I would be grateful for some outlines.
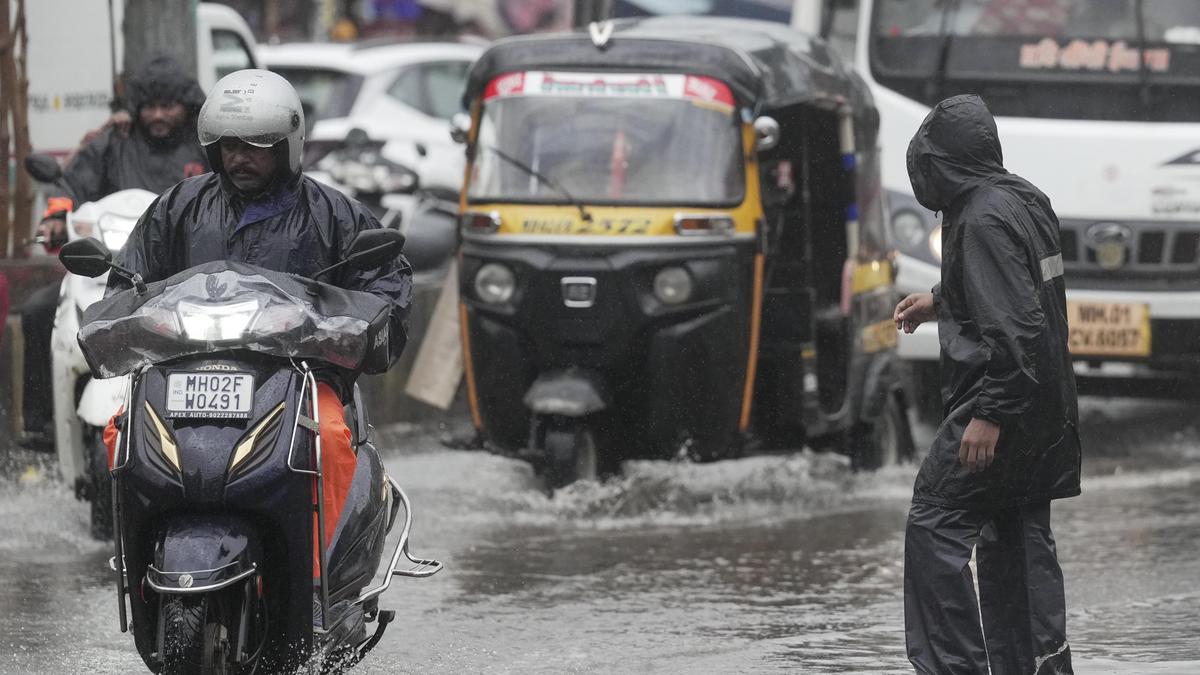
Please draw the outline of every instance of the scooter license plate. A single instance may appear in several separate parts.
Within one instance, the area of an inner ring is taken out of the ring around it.
[[[168,374],[166,412],[167,417],[188,418],[250,419],[253,406],[254,375],[247,373],[213,372],[179,372]]]

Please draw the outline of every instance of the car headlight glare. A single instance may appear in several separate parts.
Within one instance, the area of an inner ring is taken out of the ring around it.
[[[659,301],[668,305],[676,305],[686,302],[691,298],[693,290],[693,284],[690,274],[681,267],[667,267],[658,272],[654,280],[654,293]]]
[[[502,304],[508,302],[512,297],[515,291],[515,278],[511,270],[504,265],[497,263],[487,263],[480,268],[475,277],[474,286],[477,296],[486,303],[493,304]]]
[[[942,226],[938,225],[929,234],[928,239],[930,252],[936,261],[942,262]]]
[[[908,250],[915,250],[924,243],[927,237],[927,232],[924,219],[914,211],[904,210],[894,214],[892,218],[893,231],[901,248]]]

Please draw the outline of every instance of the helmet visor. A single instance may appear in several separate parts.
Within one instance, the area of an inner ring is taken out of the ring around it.
[[[226,127],[219,130],[210,126],[201,126],[198,132],[200,144],[206,147],[217,142],[222,138],[236,138],[250,145],[262,148],[270,148],[280,141],[286,138],[287,134],[278,132],[251,132]]]

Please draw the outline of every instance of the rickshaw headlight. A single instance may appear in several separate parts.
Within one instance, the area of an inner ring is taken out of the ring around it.
[[[513,296],[515,289],[515,278],[510,268],[498,263],[487,263],[480,268],[475,277],[474,285],[477,296],[482,300],[490,304],[502,304],[508,302]]]
[[[668,305],[674,305],[686,302],[690,299],[693,291],[693,283],[691,277],[687,271],[681,267],[668,267],[659,271],[654,280],[654,293],[659,301]]]
[[[892,219],[893,230],[902,249],[907,250],[915,250],[924,243],[927,237],[927,232],[924,219],[918,214],[910,210],[904,210],[895,214]]]

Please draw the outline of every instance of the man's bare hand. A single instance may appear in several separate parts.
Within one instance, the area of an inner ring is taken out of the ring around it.
[[[106,127],[110,126],[115,128],[122,136],[128,136],[132,125],[132,116],[128,111],[122,110],[117,110],[105,124]]]
[[[66,242],[67,238],[65,218],[58,216],[54,216],[43,219],[39,224],[37,230],[36,242],[41,244],[49,250],[57,248],[61,246]]]
[[[996,446],[1000,435],[1000,427],[992,422],[977,418],[973,418],[965,430],[960,446],[959,462],[972,473],[978,473],[987,469],[994,460]]]
[[[901,330],[909,334],[913,333],[921,323],[937,320],[932,293],[915,293],[909,295],[898,303],[894,312],[894,318],[897,330]]]

